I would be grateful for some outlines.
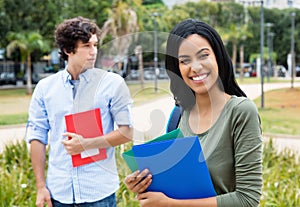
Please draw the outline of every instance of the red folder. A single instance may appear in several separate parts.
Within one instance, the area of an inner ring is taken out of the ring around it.
[[[103,134],[101,115],[100,110],[101,109],[97,108],[95,109],[86,111],[68,115],[65,116],[66,126],[67,131],[81,135],[85,138],[93,138],[104,135]],[[83,158],[80,154],[72,155],[72,161],[73,167],[75,167],[91,163],[97,161],[102,160],[107,158],[106,149],[98,149],[98,150],[97,154]]]

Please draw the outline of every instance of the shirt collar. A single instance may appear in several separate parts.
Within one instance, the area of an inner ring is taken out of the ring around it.
[[[92,76],[93,76],[92,71],[94,68],[90,69],[88,69],[79,75],[79,79],[85,81],[85,82],[89,82],[91,80]],[[63,77],[63,82],[65,85],[69,85],[72,78],[70,74],[67,70],[68,65],[66,65],[65,69],[64,69],[62,77]]]

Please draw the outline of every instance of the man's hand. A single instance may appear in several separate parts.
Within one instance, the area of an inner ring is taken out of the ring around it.
[[[85,147],[85,139],[80,135],[73,133],[67,132],[62,135],[64,136],[66,136],[72,139],[66,139],[62,141],[62,143],[64,146],[68,154],[73,155],[78,154],[86,150]]]
[[[36,204],[37,207],[44,207],[45,202],[48,206],[48,207],[52,207],[52,204],[49,190],[45,187],[38,189],[37,193]]]

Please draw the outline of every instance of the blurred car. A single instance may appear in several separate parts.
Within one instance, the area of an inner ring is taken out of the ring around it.
[[[139,71],[137,70],[131,70],[129,74],[129,79],[132,80],[138,80],[139,78]]]
[[[14,72],[10,72],[8,71],[6,72],[1,72],[0,75],[0,85],[7,84],[12,84],[16,85],[17,80],[16,76]]]
[[[167,73],[165,68],[160,68],[158,76],[159,79],[168,79],[169,77]]]
[[[155,74],[154,67],[148,67],[144,68],[144,79],[147,80],[154,80],[155,78]],[[166,79],[170,78],[168,76],[165,68],[159,68],[159,71],[157,71],[157,78],[160,79]]]
[[[37,84],[40,80],[51,75],[55,73],[56,72],[52,69],[54,68],[48,67],[46,67],[42,70],[44,71],[38,72],[33,72],[32,75],[32,79],[31,79],[33,84]],[[26,72],[23,79],[23,83],[26,84],[27,82],[27,74]]]
[[[155,78],[154,68],[152,67],[148,67],[150,68],[144,68],[144,73],[143,71],[144,75],[144,79],[147,80],[154,80]]]
[[[277,77],[286,77],[287,69],[282,65],[277,65],[276,68],[277,73]]]
[[[296,72],[296,77],[300,77],[300,66],[296,66],[295,68]]]
[[[243,76],[246,77],[256,77],[257,75],[256,71],[255,71],[250,63],[243,63]],[[237,64],[236,72],[236,76],[239,77],[241,72],[241,68],[239,64]]]

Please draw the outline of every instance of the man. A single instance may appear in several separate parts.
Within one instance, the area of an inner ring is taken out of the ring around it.
[[[115,160],[114,147],[132,140],[132,125],[131,108],[132,102],[128,88],[124,80],[118,75],[94,68],[97,55],[98,39],[101,30],[91,20],[81,17],[66,20],[57,27],[55,34],[56,42],[60,50],[61,58],[68,63],[64,69],[53,75],[43,79],[37,84],[33,94],[29,110],[29,118],[28,123],[30,130],[28,141],[31,145],[31,158],[36,179],[37,193],[36,206],[41,207],[47,204],[51,207],[64,206],[116,206],[115,193],[119,186],[119,180]],[[65,115],[91,110],[96,108],[100,108],[102,120],[103,135],[92,139],[86,139],[80,134],[66,132]],[[73,167],[71,156],[93,148],[106,148],[107,158],[77,167]],[[45,182],[46,144],[50,146],[48,164],[47,178]],[[117,125],[117,130],[113,127]]]

